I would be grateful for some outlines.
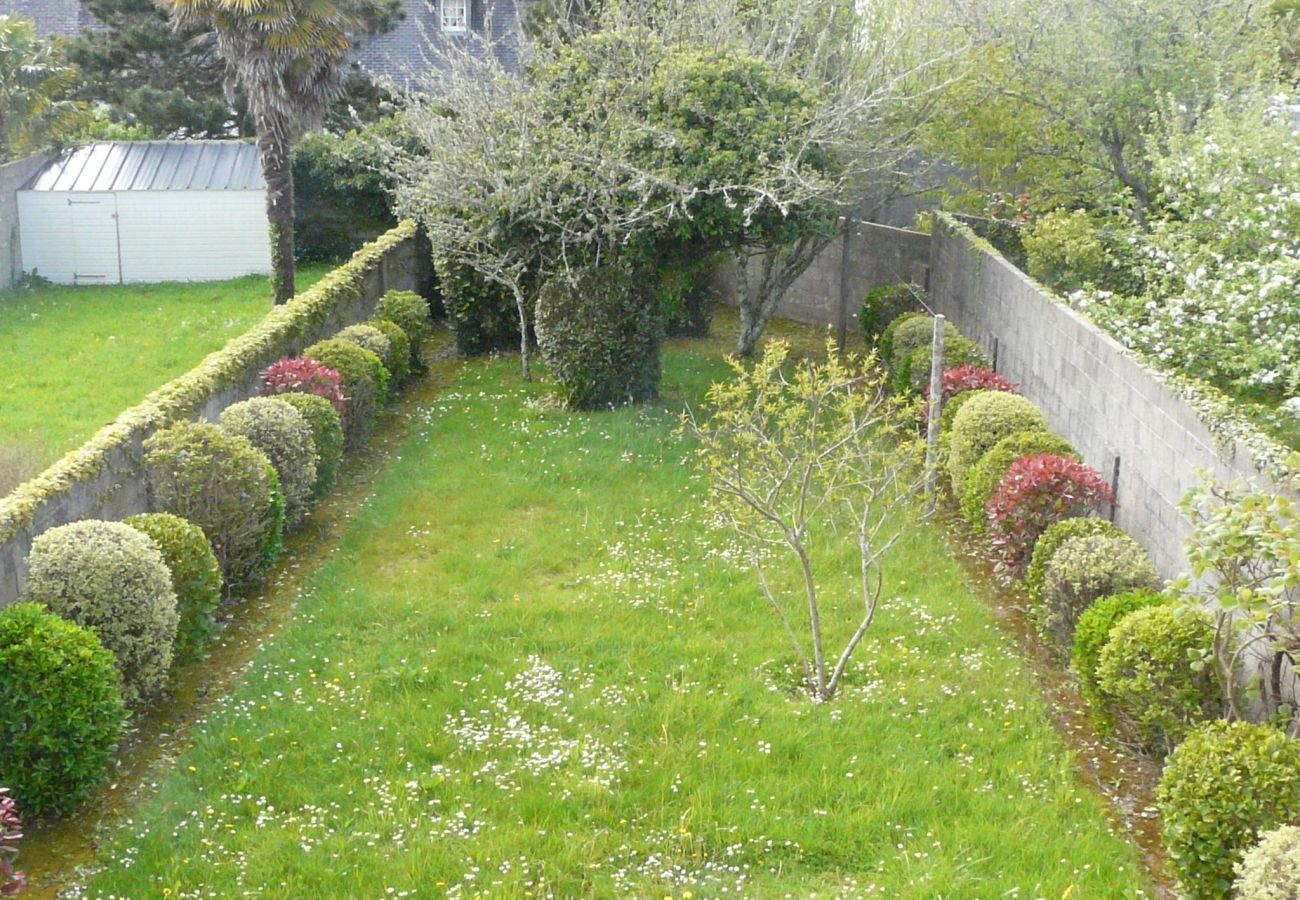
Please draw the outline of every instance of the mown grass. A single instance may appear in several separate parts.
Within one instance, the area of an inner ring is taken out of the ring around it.
[[[840,698],[819,706],[788,690],[790,654],[731,538],[710,526],[686,440],[675,435],[678,412],[724,372],[714,344],[675,344],[666,355],[663,405],[582,416],[552,410],[543,385],[521,386],[513,360],[470,362],[451,388],[418,412],[418,423],[329,558],[309,579],[292,620],[260,650],[231,694],[218,702],[149,796],[107,842],[82,894],[95,897],[265,897],[638,896],[1118,897],[1140,895],[1147,882],[1130,845],[1111,831],[1101,802],[1082,785],[1028,672],[931,527],[914,528],[891,564],[889,598]],[[851,582],[853,562],[836,541],[820,545],[831,599]]]
[[[179,375],[252,325],[270,308],[270,291],[267,277],[252,276],[231,281],[95,287],[48,286],[0,292],[0,493],[88,439],[100,427],[174,376]],[[317,281],[330,267],[312,264],[298,271],[300,289]]]

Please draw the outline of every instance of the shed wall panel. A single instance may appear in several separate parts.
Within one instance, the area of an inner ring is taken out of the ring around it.
[[[118,193],[118,224],[122,258],[122,278],[124,282],[193,281],[217,280],[271,272],[270,248],[263,191],[134,191]]]
[[[17,196],[23,269],[58,283],[70,284],[74,282],[76,267],[73,237],[72,208],[68,203],[69,195],[64,192],[40,192],[18,191]]]

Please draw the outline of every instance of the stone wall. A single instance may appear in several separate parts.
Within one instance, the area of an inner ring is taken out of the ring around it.
[[[1276,490],[1252,463],[1244,446],[1222,450],[1196,413],[1118,343],[1049,294],[1003,258],[952,227],[937,225],[932,245],[931,296],[935,311],[946,315],[963,334],[980,343],[995,361],[997,370],[1018,385],[1021,392],[1044,412],[1053,430],[1072,441],[1087,462],[1111,480],[1118,465],[1116,522],[1145,546],[1162,574],[1172,578],[1187,571],[1182,544],[1191,527],[1177,507],[1205,471],[1224,481],[1242,480],[1267,490]]]
[[[173,386],[203,369],[208,361],[155,392],[140,406],[124,412],[116,422],[103,428],[77,453],[96,460],[95,466],[82,469],[64,459],[36,478],[45,487],[39,505],[15,527],[9,528],[0,539],[0,607],[17,600],[27,573],[27,560],[33,538],[50,528],[87,518],[116,520],[149,510],[149,499],[142,466],[144,442],[155,430],[175,420],[153,413],[139,414],[151,406],[155,398],[168,396]],[[293,354],[351,324],[371,317],[379,297],[388,290],[419,290],[426,277],[427,243],[421,253],[419,238],[407,237],[380,254],[363,249],[354,260],[364,258],[363,287],[330,309],[327,315],[285,337],[242,364],[234,378],[229,378],[183,406],[200,419],[215,420],[224,408],[259,392],[259,371],[278,358]],[[0,499],[0,513],[16,493],[7,499]]]
[[[19,232],[16,191],[23,184],[45,164],[49,157],[43,154],[0,165],[0,291],[11,287],[23,270]]]

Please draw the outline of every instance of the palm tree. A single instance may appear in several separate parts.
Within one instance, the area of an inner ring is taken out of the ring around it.
[[[63,63],[55,49],[47,42],[39,40],[32,21],[0,14],[0,162],[39,147],[47,131],[56,129],[60,122],[76,113],[76,105],[61,97],[73,81],[74,71]]]
[[[278,304],[291,299],[294,293],[294,196],[290,155],[293,143],[303,133],[318,124],[343,87],[343,70],[350,47],[349,33],[366,22],[366,7],[375,5],[375,0],[154,0],[170,13],[176,28],[203,27],[215,31],[218,49],[228,68],[229,75],[247,99],[257,138],[257,143],[267,189],[267,212],[272,244],[274,301]]]

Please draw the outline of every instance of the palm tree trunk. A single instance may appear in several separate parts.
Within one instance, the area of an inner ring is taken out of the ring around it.
[[[295,290],[294,188],[289,145],[271,124],[259,121],[257,142],[266,186],[266,206],[271,244],[273,271],[273,296],[275,305],[282,304],[293,298]]]

